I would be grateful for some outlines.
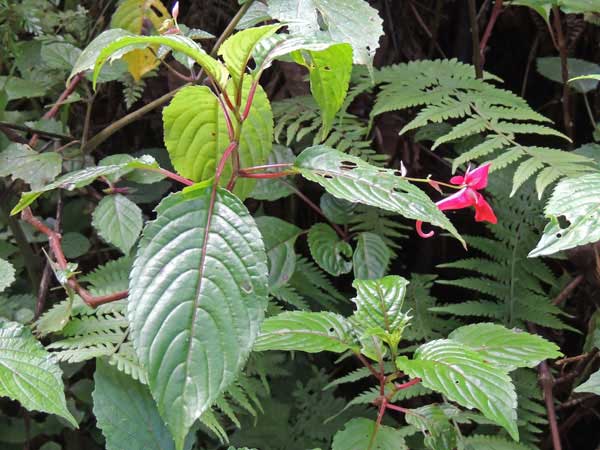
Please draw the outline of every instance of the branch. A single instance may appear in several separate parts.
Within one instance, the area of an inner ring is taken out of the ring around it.
[[[483,71],[480,50],[479,25],[478,24],[477,17],[476,0],[468,0],[469,19],[470,23],[472,39],[473,55],[473,63],[475,67],[476,77],[480,79],[483,78]]]
[[[496,22],[503,10],[503,0],[496,0],[489,20],[479,46],[479,49],[481,60],[482,67],[485,63],[485,50],[486,48]]]
[[[557,6],[553,6],[553,11],[554,27],[556,32],[558,48],[560,53],[561,67],[561,72],[563,84],[562,102],[563,110],[563,120],[566,132],[569,138],[573,141],[574,132],[571,115],[570,100],[570,88],[568,82],[569,78],[568,59],[568,51],[565,36],[562,25],[559,8]]]
[[[575,289],[584,279],[584,275],[580,274],[571,281],[561,292],[552,302],[553,305],[559,305],[565,301],[571,294]]]

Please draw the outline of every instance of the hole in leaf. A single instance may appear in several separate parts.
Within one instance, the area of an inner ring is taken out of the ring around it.
[[[352,170],[356,168],[357,166],[358,165],[354,162],[350,161],[341,161],[340,165],[340,169],[343,170]]]
[[[323,174],[322,177],[327,179],[331,179],[334,177],[331,175],[327,174]]]
[[[152,5],[150,7],[151,10],[157,17],[162,18],[163,16],[162,12],[156,7],[156,6]]]
[[[329,66],[325,66],[322,68],[326,71],[331,71],[331,67]]]
[[[569,227],[571,224],[571,222],[564,216],[560,216],[557,218],[558,222],[558,223],[561,229],[565,229]]]
[[[396,170],[393,172],[394,176],[401,177],[403,176],[402,172],[398,170]]]
[[[330,327],[328,331],[330,334],[333,334],[335,330],[334,329],[333,327]]]

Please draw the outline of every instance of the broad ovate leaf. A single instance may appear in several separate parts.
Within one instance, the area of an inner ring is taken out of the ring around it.
[[[333,196],[346,200],[352,203],[361,203],[397,213],[410,219],[424,221],[446,229],[464,245],[464,241],[450,221],[424,192],[404,179],[399,171],[379,168],[371,165],[357,157],[349,155],[326,146],[319,145],[308,148],[301,153],[296,160],[295,167],[304,177],[321,185]]]
[[[318,223],[311,227],[308,234],[308,241],[310,252],[314,260],[322,269],[335,276],[350,272],[352,268],[352,263],[351,259],[353,252],[352,248],[349,243],[340,238],[332,227],[323,223]]]
[[[529,253],[528,257],[535,257],[549,255],[585,244],[596,242],[600,240],[600,201],[600,173],[591,173],[580,177],[564,179],[555,187],[551,197],[545,207],[545,214],[551,220],[546,226],[542,236],[536,247]],[[568,222],[568,226],[563,228],[558,220],[563,216]]]
[[[123,443],[127,442],[127,450],[175,450],[175,446],[172,436],[160,416],[155,402],[146,386],[108,363],[103,359],[97,359],[94,377],[93,410],[97,423],[105,438],[107,450],[119,450],[123,448]],[[190,448],[194,440],[187,438],[185,447]]]
[[[230,143],[224,114],[215,95],[206,86],[190,86],[179,91],[168,106],[163,111],[163,120],[165,133],[164,140],[172,162],[178,173],[195,181],[204,181],[214,176],[216,167],[225,150]],[[269,102],[263,89],[258,86],[249,115],[242,128],[238,150],[241,168],[265,164],[272,148],[273,118]],[[243,199],[254,189],[255,179],[238,179],[234,192]],[[232,173],[231,159],[224,168],[221,181],[224,186],[228,183]],[[243,88],[242,103],[246,101],[252,80],[246,76]]]
[[[15,280],[15,269],[11,263],[1,258],[0,259],[0,293],[10,286]]]
[[[284,181],[276,179],[258,179],[250,196],[251,197],[258,200],[273,201],[286,197],[294,192],[293,180],[288,180]],[[272,151],[269,155],[266,164],[270,165],[275,164],[288,164],[292,165],[295,159],[295,155],[290,148],[279,144],[274,144]]]
[[[268,283],[267,260],[261,236],[252,217],[239,199],[227,191],[218,189],[212,203],[212,188],[170,195],[157,206],[157,218],[146,226],[131,273],[128,312],[132,340],[141,364],[147,369],[149,386],[160,413],[175,438],[176,448],[181,449],[191,426],[232,382],[245,362],[254,343],[266,308]]]
[[[444,395],[449,399],[467,408],[476,408],[488,418],[506,429],[513,439],[518,440],[517,416],[516,412],[517,400],[515,389],[510,377],[504,370],[486,361],[483,356],[462,343],[448,339],[442,339],[429,342],[420,346],[415,353],[412,361],[403,355],[396,360],[397,367],[412,378],[420,377],[423,385]]]
[[[600,73],[600,65],[587,61],[575,58],[568,58],[567,63],[570,86],[579,92],[584,94],[597,89],[599,82],[588,75]],[[540,74],[551,80],[561,84],[563,83],[562,74],[562,66],[560,57],[542,57],[537,59],[537,69]]]
[[[384,241],[379,235],[369,232],[362,232],[357,237],[357,244],[353,256],[353,263],[354,275],[356,279],[377,279],[384,276],[390,261],[391,255],[391,251]]]
[[[28,328],[18,323],[0,320],[0,396],[8,397],[19,402],[24,408],[58,415],[64,418],[72,425],[77,428],[78,424],[67,408],[61,371],[59,367],[39,341],[34,338]]]
[[[105,196],[100,202],[94,211],[92,217],[92,224],[98,233],[105,241],[114,245],[121,250],[124,254],[128,254],[139,236],[143,226],[142,211],[138,206],[126,197],[119,194]]]
[[[294,273],[297,257],[294,248],[296,240],[302,230],[294,225],[275,217],[263,216],[256,219],[256,224],[262,235],[269,264],[269,287],[271,290],[276,289],[286,284]]]
[[[580,385],[575,388],[573,392],[588,392],[593,394],[600,395],[600,370],[591,374],[587,381]]]
[[[59,175],[62,165],[62,158],[60,154],[52,151],[41,153],[36,152],[28,145],[13,143],[0,152],[0,177],[12,176],[15,179],[20,179],[28,183],[32,189],[38,189],[46,184],[51,182]]]
[[[496,366],[501,367],[506,371],[510,371],[520,367],[534,367],[543,360],[560,357],[562,354],[555,344],[546,340],[540,336],[515,329],[508,329],[500,325],[491,323],[480,323],[459,328],[453,331],[448,338],[468,346],[479,354],[487,361]]]
[[[347,422],[342,429],[335,434],[332,445],[332,450],[363,450],[367,449],[376,450],[407,450],[408,448],[405,443],[403,434],[400,430],[384,425],[377,426],[376,422],[372,420],[364,418],[355,418]]]
[[[325,351],[340,353],[354,347],[355,343],[351,331],[351,325],[349,321],[340,315],[330,312],[316,312],[295,311],[286,312],[270,317],[263,322],[260,335],[257,340],[253,350],[257,351],[278,350],[295,351],[293,350],[315,353]]]

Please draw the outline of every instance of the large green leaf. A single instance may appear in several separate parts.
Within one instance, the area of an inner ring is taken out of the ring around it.
[[[383,22],[376,10],[363,0],[304,0],[300,2],[296,0],[268,0],[268,15],[286,24],[291,34],[303,38],[310,36],[320,40],[342,43],[349,43],[353,49],[353,59],[356,64],[371,65],[381,37],[383,33]]]
[[[294,188],[289,184],[293,182],[290,180],[283,182],[279,179],[258,179],[250,196],[255,199],[259,200],[274,201],[288,196],[294,192]],[[290,148],[279,144],[274,144],[272,151],[269,155],[266,164],[292,164],[296,157]]]
[[[228,76],[228,73],[224,65],[206,53],[199,44],[187,37],[180,35],[146,36],[137,36],[130,33],[124,32],[124,36],[114,40],[101,50],[96,58],[93,75],[93,80],[95,85],[102,68],[107,61],[113,61],[120,58],[127,53],[133,50],[146,48],[155,45],[163,45],[186,55],[196,61],[215,82],[219,87],[225,87]]]
[[[66,174],[60,177],[55,181],[36,190],[23,193],[20,200],[11,212],[11,216],[20,212],[32,203],[41,195],[49,191],[60,188],[68,190],[72,190],[86,186],[90,184],[99,177],[120,173],[130,172],[136,169],[146,170],[158,168],[158,166],[153,158],[146,155],[139,158],[119,164],[103,165],[86,168]]]
[[[600,240],[600,196],[600,173],[593,173],[575,178],[564,179],[556,186],[545,208],[545,213],[550,219],[536,248],[529,253],[528,257],[535,257],[553,254],[557,252]],[[558,221],[561,216],[567,219],[570,224],[564,229]]]
[[[342,106],[347,95],[352,68],[352,47],[348,44],[336,44],[320,51],[294,51],[294,59],[307,67],[309,71],[311,92],[322,112],[322,120],[323,124],[321,138],[325,139],[331,130],[335,116]]]
[[[600,396],[600,370],[592,374],[587,381],[575,388],[573,392],[588,392],[593,393]]]
[[[506,429],[514,439],[518,441],[517,417],[516,413],[517,401],[514,385],[506,372],[502,369],[487,362],[482,355],[460,343],[449,339],[442,339],[429,342],[419,347],[411,360],[404,356],[399,357],[396,362],[399,369],[412,378],[420,377],[424,386],[441,393],[451,400],[467,408],[476,408],[488,418]]]
[[[256,224],[262,235],[269,263],[269,287],[271,290],[276,289],[286,284],[294,273],[296,263],[295,242],[302,230],[296,226],[275,217],[265,216],[256,219]]]
[[[131,326],[131,335],[140,363],[147,369],[149,386],[161,415],[174,436],[177,448],[181,449],[189,428],[231,383],[245,362],[257,335],[267,302],[267,260],[260,234],[250,214],[239,199],[227,191],[218,188],[214,205],[210,205],[212,188],[170,195],[157,206],[157,218],[146,226],[130,277],[128,316]]]
[[[459,328],[453,331],[448,338],[468,346],[482,356],[486,361],[507,371],[513,370],[520,367],[534,367],[545,359],[556,358],[562,355],[557,345],[544,339],[540,336],[514,329],[508,329],[500,325],[489,323],[480,323]]]
[[[258,351],[274,350],[301,351],[312,353],[327,351],[341,353],[354,346],[354,341],[351,331],[351,324],[343,317],[337,314],[329,312],[314,312],[294,311],[282,313],[276,316],[270,317],[263,322],[260,335],[257,340],[253,350]]]
[[[351,259],[353,251],[349,243],[341,239],[337,234],[335,230],[328,225],[323,223],[317,223],[310,228],[308,235],[308,243],[311,254],[316,263],[323,269],[334,276],[347,273],[352,269],[352,263]]]
[[[355,279],[376,279],[384,276],[390,261],[391,256],[391,252],[383,239],[379,235],[369,232],[363,232],[358,235],[357,240],[357,245],[353,255],[353,266]]]
[[[48,183],[52,182],[61,171],[62,162],[62,158],[59,153],[53,152],[39,153],[35,151],[29,146],[15,143],[10,145],[0,152],[0,177],[10,176],[21,179],[29,184],[33,190],[38,189]]]
[[[267,38],[275,33],[280,27],[280,25],[267,25],[259,27],[249,28],[237,33],[225,40],[219,49],[218,54],[222,57],[229,72],[236,89],[238,89],[242,78],[252,57],[253,51],[257,44],[263,39]]]
[[[195,181],[207,180],[214,176],[216,167],[229,142],[225,118],[216,96],[206,86],[190,86],[179,91],[169,105],[163,110],[164,136],[165,144],[174,167],[182,175]],[[269,102],[263,89],[258,86],[248,118],[244,123],[241,133],[238,150],[241,168],[264,164],[272,148],[273,118]],[[238,179],[234,192],[242,198],[250,194],[255,184],[254,179]],[[232,173],[232,168],[230,160],[224,168],[221,180],[221,184],[227,184]],[[243,87],[242,104],[247,100],[251,79],[246,76]]]
[[[114,245],[121,250],[124,254],[128,254],[139,236],[143,226],[142,213],[141,209],[134,203],[121,194],[107,196],[102,199],[94,211],[92,224],[99,234],[105,241]]]
[[[102,431],[106,440],[106,450],[123,450],[125,442],[127,450],[175,450],[173,438],[159,414],[156,404],[147,387],[109,364],[102,359],[97,359],[94,377],[95,387],[93,393],[93,410],[98,426]],[[191,447],[193,440],[189,438],[187,448]]]
[[[301,153],[296,160],[295,166],[304,177],[321,185],[331,194],[339,198],[355,203],[361,203],[398,213],[410,219],[428,222],[447,230],[462,243],[464,242],[453,225],[426,194],[403,178],[399,171],[375,167],[358,158],[325,146],[313,146]]]
[[[600,81],[586,77],[591,74],[595,74],[600,72],[600,65],[587,61],[575,58],[568,58],[568,70],[569,78],[572,79],[570,85],[580,93],[586,93],[596,89]],[[561,84],[563,83],[562,74],[562,65],[560,57],[543,57],[537,59],[537,69],[540,74],[551,80]]]
[[[405,443],[403,435],[399,430],[384,425],[376,426],[376,422],[365,418],[354,418],[345,424],[343,428],[335,434],[332,445],[332,450],[404,450],[408,448]],[[373,438],[373,444],[370,443]],[[372,437],[376,433],[375,438]]]
[[[430,404],[411,410],[413,413],[406,414],[405,418],[408,424],[412,425],[420,429],[425,436],[423,441],[428,448],[434,450],[449,449],[456,449],[457,431],[453,423],[449,422],[451,417],[457,408],[452,407],[448,408],[447,405]]]
[[[465,439],[465,450],[533,450],[532,447],[500,437],[487,435],[477,435],[473,436],[470,436]]]
[[[77,422],[67,408],[61,370],[44,348],[40,342],[35,339],[27,328],[15,322],[8,322],[0,320],[0,396],[5,396],[18,401],[27,409],[59,415],[69,421],[74,427],[78,427]]]
[[[12,284],[15,280],[15,269],[12,264],[5,260],[0,257],[0,293]]]
[[[568,13],[580,14],[588,12],[598,12],[599,8],[596,0],[512,0],[508,3],[515,5],[528,6],[537,12],[547,21],[549,21],[550,12],[553,6],[558,6],[565,13],[570,14]]]

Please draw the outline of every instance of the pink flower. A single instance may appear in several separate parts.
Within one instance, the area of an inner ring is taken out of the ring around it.
[[[490,162],[479,167],[472,171],[468,168],[464,176],[456,176],[451,178],[450,182],[458,186],[462,186],[462,189],[450,196],[435,203],[441,211],[467,208],[473,206],[475,209],[475,220],[478,222],[486,221],[494,224],[497,223],[497,219],[490,205],[478,191],[483,189],[487,186]],[[428,238],[434,235],[433,230],[426,234],[422,230],[422,221],[416,221],[416,227],[417,233],[424,238]]]

